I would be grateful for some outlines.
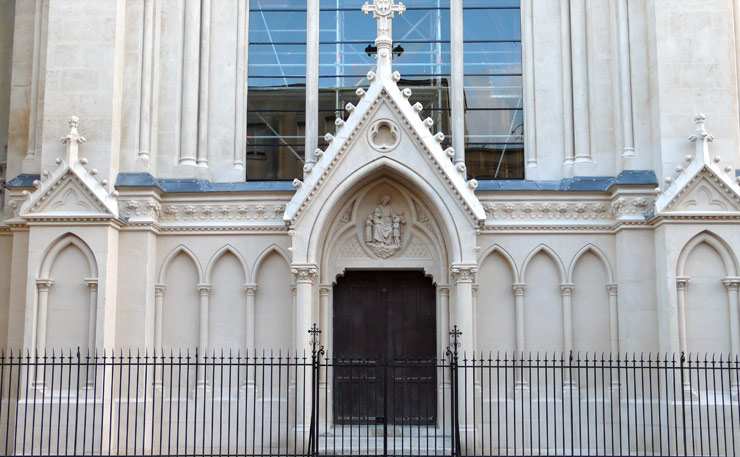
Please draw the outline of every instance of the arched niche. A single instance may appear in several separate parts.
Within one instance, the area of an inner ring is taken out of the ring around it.
[[[740,322],[738,322],[737,303],[738,268],[735,253],[723,239],[713,233],[706,231],[697,235],[687,242],[679,255],[677,265],[677,305],[679,313],[679,337],[682,351],[705,353],[737,353],[740,349]]]
[[[94,253],[86,243],[74,234],[69,233],[62,236],[50,244],[45,253],[37,274],[37,296],[38,310],[36,326],[36,347],[40,350],[52,347],[68,349],[79,347],[83,353],[95,347],[98,269]]]
[[[321,283],[329,284],[335,281],[336,277],[349,269],[421,269],[437,283],[447,283],[449,256],[444,234],[433,211],[422,196],[391,176],[383,176],[368,183],[352,192],[335,213],[327,231],[320,256]],[[393,226],[384,226],[377,222],[376,215],[394,220]]]

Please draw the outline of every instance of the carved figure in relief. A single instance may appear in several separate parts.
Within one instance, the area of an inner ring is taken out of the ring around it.
[[[382,258],[386,258],[390,256],[400,248],[401,242],[401,226],[406,223],[404,212],[395,213],[390,203],[391,199],[389,195],[383,195],[380,201],[373,211],[366,219],[365,234],[365,242],[373,251],[377,255]]]

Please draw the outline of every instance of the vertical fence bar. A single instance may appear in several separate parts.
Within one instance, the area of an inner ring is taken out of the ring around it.
[[[566,355],[492,356],[458,354],[460,330],[453,328],[448,349],[441,359],[332,359],[326,356],[315,329],[310,357],[282,353],[242,358],[240,353],[202,355],[181,354],[117,353],[78,352],[20,353],[0,351],[0,431],[6,455],[118,454],[123,455],[278,455],[283,456],[356,455],[538,455],[737,455],[740,385],[740,361],[731,357],[683,355],[679,358],[650,354],[617,357]],[[343,394],[329,395],[329,384],[337,373],[349,386]],[[298,445],[301,409],[308,421],[307,439]],[[423,390],[431,378],[437,380],[436,398]],[[203,373],[192,389],[189,374]],[[299,389],[305,389],[305,401],[300,403]],[[432,430],[428,424],[436,416],[436,427]],[[337,421],[330,410],[333,400]],[[358,403],[342,405],[351,401],[354,394]]]

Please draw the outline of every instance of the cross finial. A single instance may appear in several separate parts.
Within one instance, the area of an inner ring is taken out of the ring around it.
[[[68,122],[70,129],[70,133],[66,136],[61,138],[61,142],[67,145],[66,160],[69,164],[78,159],[78,145],[86,142],[86,139],[79,134],[78,130],[79,124],[79,120],[76,116],[72,116]]]
[[[377,50],[378,68],[380,74],[384,68],[390,69],[390,64],[392,49],[392,20],[397,12],[400,16],[407,8],[400,2],[396,5],[393,0],[374,0],[371,6],[367,1],[361,8],[363,12],[367,15],[372,12],[373,18],[377,20],[377,36],[375,43]]]
[[[708,143],[714,140],[714,136],[708,133],[705,127],[706,116],[699,112],[695,117],[696,130],[688,139],[696,144],[696,159],[701,161],[702,159],[706,163],[710,162],[709,158]]]

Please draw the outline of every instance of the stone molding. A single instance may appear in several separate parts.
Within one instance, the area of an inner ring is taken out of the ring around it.
[[[54,282],[54,280],[50,279],[37,279],[36,282],[37,290],[41,292],[42,291],[49,291],[52,286],[53,286]]]
[[[513,291],[516,296],[523,296],[527,287],[525,283],[514,283],[512,286]]]
[[[475,282],[476,276],[478,272],[478,268],[477,264],[453,264],[450,269],[450,274],[452,278],[455,283],[471,283]]]
[[[85,283],[90,291],[97,291],[98,289],[98,279],[94,278],[89,278],[84,280]]]
[[[690,282],[690,277],[681,276],[676,278],[676,284],[677,290],[681,291],[687,289]]]
[[[318,276],[318,267],[313,264],[292,264],[291,267],[291,272],[295,279],[296,283],[300,282],[307,283],[314,283]]]
[[[740,277],[725,277],[722,282],[728,291],[740,291]]]
[[[247,295],[255,296],[256,292],[257,292],[258,288],[257,284],[252,283],[248,283],[243,285],[243,287]]]

